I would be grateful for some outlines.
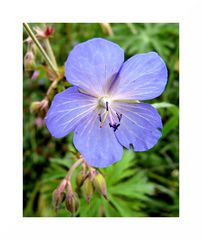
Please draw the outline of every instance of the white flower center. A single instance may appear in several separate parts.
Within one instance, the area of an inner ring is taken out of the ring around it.
[[[111,100],[108,96],[103,96],[105,97],[101,97],[99,100],[99,104],[98,102],[99,106],[100,106],[106,109],[106,107],[107,109],[109,104],[110,106]]]

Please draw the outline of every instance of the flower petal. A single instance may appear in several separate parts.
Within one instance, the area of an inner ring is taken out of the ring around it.
[[[95,98],[79,92],[77,88],[78,87],[71,87],[56,95],[53,100],[46,117],[45,119],[47,128],[54,137],[59,138],[63,137],[72,131],[77,125],[87,114],[95,109],[96,105],[96,100]]]
[[[165,86],[167,82],[167,69],[165,64],[161,57],[157,53],[153,52],[142,54],[138,54],[132,57],[125,62],[119,74],[119,77],[115,80],[111,89],[111,94],[115,95],[116,99],[147,100],[152,99],[160,95],[164,90]]]
[[[156,109],[150,105],[145,103],[138,103],[134,104],[130,103],[122,103],[120,102],[116,104],[115,108],[117,112],[122,114],[122,118],[119,127],[115,133],[119,142],[125,147],[129,149],[132,147],[136,151],[144,151],[149,149],[153,147],[161,136],[162,123],[161,118]]]
[[[121,159],[123,151],[123,147],[119,144],[113,131],[109,126],[109,123],[105,122],[104,126],[100,129],[100,123],[98,117],[97,112],[94,112],[94,114],[89,115],[79,124],[75,130],[74,135],[74,145],[78,150],[84,157],[87,162],[92,166],[101,168],[106,167]]]
[[[124,53],[122,49],[116,44],[107,40],[99,38],[95,38],[82,43],[76,45],[70,53],[65,64],[65,75],[68,81],[72,84],[77,86],[86,92],[94,96],[100,96],[106,94],[111,82],[114,78],[119,70],[124,60]]]

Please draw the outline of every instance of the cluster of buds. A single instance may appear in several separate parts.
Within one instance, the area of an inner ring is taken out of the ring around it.
[[[37,52],[37,50],[36,46],[31,37],[29,37],[24,41],[27,42],[28,48],[27,46],[27,51],[24,57],[24,65],[25,71],[34,71],[36,67],[35,61],[35,57]],[[50,26],[45,26],[44,28],[36,27],[34,29],[36,36],[39,39],[46,39],[53,36],[54,32],[54,28]]]
[[[106,182],[102,174],[93,168],[90,168],[88,173],[84,173],[86,172],[83,170],[81,170],[78,174],[76,178],[77,189],[81,188],[82,190],[82,192],[87,203],[90,203],[90,201],[92,197],[94,192],[96,191],[103,196],[106,200],[107,198],[107,189]]]
[[[56,211],[57,212],[60,208],[62,203],[65,202],[65,206],[68,211],[73,215],[75,215],[78,211],[80,206],[80,202],[77,193],[72,190],[72,187],[70,181],[63,179],[59,186],[55,189],[52,195],[52,201],[53,207]]]
[[[37,51],[36,45],[35,44],[31,38],[32,37],[28,37],[25,41],[27,44],[27,52],[25,53],[24,60],[24,65],[25,71],[34,71],[36,67],[35,58]]]
[[[42,116],[43,118],[48,110],[48,107],[49,103],[47,99],[46,98],[41,101],[37,101],[33,102],[32,103],[30,107],[30,111],[33,113],[35,113]]]
[[[56,211],[60,208],[62,203],[64,202],[66,209],[74,216],[78,213],[80,205],[79,197],[82,193],[87,203],[89,204],[95,191],[96,191],[102,196],[106,199],[107,199],[107,188],[105,180],[102,174],[95,169],[89,166],[84,162],[83,163],[83,167],[81,171],[79,171],[76,177],[76,191],[73,191],[72,186],[70,181],[70,177],[72,173],[72,168],[73,170],[74,166],[70,169],[66,177],[62,180],[60,184],[54,191],[52,196],[53,206]]]

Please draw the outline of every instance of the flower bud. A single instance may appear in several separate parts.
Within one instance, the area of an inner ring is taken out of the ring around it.
[[[53,35],[54,33],[54,28],[50,26],[46,26],[45,30],[44,28],[44,33],[46,37],[49,37]]]
[[[26,71],[30,71],[34,70],[35,66],[35,59],[34,55],[32,51],[28,51],[25,55],[24,60],[24,66]]]
[[[48,110],[48,100],[46,98],[42,100],[41,103],[41,109],[45,111],[46,113]]]
[[[30,107],[30,111],[33,113],[35,113],[39,111],[41,107],[41,102],[39,101],[35,101],[34,103],[33,101]]]
[[[84,180],[84,176],[83,171],[81,171],[77,174],[76,179],[76,183],[78,189],[81,185],[82,185]]]
[[[45,26],[45,28],[43,28],[43,29],[39,27],[35,27],[34,30],[36,34],[37,37],[41,39],[43,39],[51,37],[54,33],[54,28],[50,26]]]
[[[67,192],[65,202],[66,209],[72,213],[72,214],[76,214],[79,209],[80,205],[80,202],[78,196],[76,192]]]
[[[65,199],[65,193],[60,191],[58,188],[56,188],[53,193],[52,196],[52,203],[55,210],[58,210],[60,208],[61,204]]]
[[[31,77],[31,79],[32,81],[37,79],[39,75],[39,71],[38,70],[34,71],[34,72]]]
[[[39,117],[36,118],[34,124],[35,122],[36,127],[40,129],[41,128],[45,125],[45,122],[43,118]]]
[[[93,179],[93,184],[97,192],[98,192],[102,195],[107,199],[107,189],[106,182],[103,176],[103,175],[98,172],[97,172]]]
[[[90,204],[90,201],[92,197],[94,190],[93,185],[89,177],[88,178],[87,177],[85,181],[84,181],[82,189],[83,191],[84,196],[88,204],[89,202]]]

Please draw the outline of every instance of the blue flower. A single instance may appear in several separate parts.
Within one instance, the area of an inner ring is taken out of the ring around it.
[[[145,151],[153,147],[161,136],[162,122],[157,110],[150,105],[139,101],[152,99],[160,95],[164,90],[167,80],[167,69],[165,63],[157,53],[152,52],[136,55],[124,62],[124,52],[117,44],[101,38],[95,38],[80,44],[76,45],[70,53],[65,64],[65,74],[66,78],[73,86],[56,95],[53,100],[46,117],[46,125],[52,135],[57,138],[62,138],[74,130],[74,145],[91,166],[102,168],[108,166],[121,159],[124,147],[128,149],[132,148],[135,151]]]

